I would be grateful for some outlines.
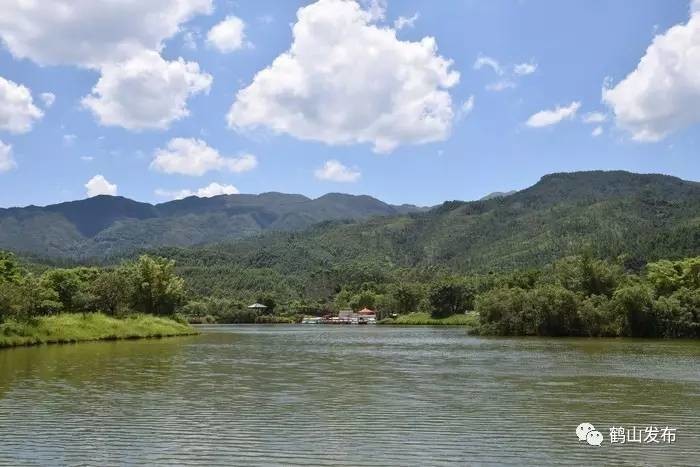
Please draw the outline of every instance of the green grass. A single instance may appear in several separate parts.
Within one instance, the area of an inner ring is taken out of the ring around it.
[[[100,313],[91,313],[87,314],[63,314],[52,316],[39,317],[26,322],[10,321],[0,325],[0,348],[17,346],[56,343],[71,343],[84,341],[130,339],[191,335],[197,333],[191,326],[167,318],[145,315],[135,315],[120,319],[109,317]]]
[[[476,313],[460,314],[450,316],[450,317],[438,319],[434,318],[433,319],[429,313],[416,312],[404,315],[400,315],[393,319],[382,320],[379,324],[406,325],[457,325],[468,326],[476,329],[479,325],[479,318]]]

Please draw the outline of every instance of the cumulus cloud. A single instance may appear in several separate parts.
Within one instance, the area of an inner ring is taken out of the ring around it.
[[[194,176],[200,176],[210,171],[217,170],[222,170],[237,173],[253,170],[258,165],[257,158],[249,153],[238,157],[224,157],[215,149],[209,146],[203,140],[190,138],[174,138],[169,141],[166,148],[161,148],[156,151],[150,167],[155,170],[170,174],[180,174]]]
[[[188,115],[187,100],[190,96],[209,90],[212,80],[211,76],[200,71],[198,63],[184,61],[182,58],[174,61],[166,61],[157,52],[145,51],[122,63],[105,65],[102,69],[102,75],[89,96],[83,97],[82,104],[93,112],[103,126],[120,126],[128,129],[137,130],[153,128],[163,129],[168,127],[172,122]]]
[[[109,182],[104,176],[100,175],[96,175],[92,178],[84,185],[87,190],[87,196],[92,197],[100,195],[109,195],[113,196],[117,195],[117,185]]]
[[[18,58],[26,58],[43,65],[75,65],[97,68],[104,64],[125,61],[144,50],[161,51],[164,41],[179,32],[181,24],[198,14],[209,14],[213,9],[212,0],[40,0],[3,0],[0,4],[0,37],[14,56]]]
[[[0,3],[0,38],[15,57],[29,59],[42,65],[72,65],[99,71],[101,76],[91,95],[84,98],[83,103],[92,110],[102,124],[120,126],[128,129],[165,128],[172,121],[187,115],[186,101],[189,96],[209,87],[212,77],[200,72],[197,64],[181,60],[165,61],[160,56],[164,41],[181,31],[181,25],[196,15],[210,13],[213,9],[212,0],[29,0],[5,0]],[[171,103],[169,92],[174,92]]]
[[[0,173],[6,172],[11,170],[16,167],[16,163],[13,157],[12,152],[12,146],[1,141],[0,142]]]
[[[195,191],[188,189],[173,191],[158,189],[155,192],[157,196],[177,200],[192,196],[196,196],[202,198],[207,198],[222,195],[238,194],[239,190],[233,185],[224,185],[214,182],[206,186]]]
[[[361,172],[347,167],[337,160],[329,160],[325,162],[324,166],[318,169],[314,172],[316,178],[320,180],[339,182],[357,182],[361,176]]]
[[[25,133],[30,131],[35,121],[41,118],[43,115],[42,111],[34,105],[30,90],[26,87],[4,78],[0,76],[0,129],[14,133]]]
[[[516,64],[513,69],[515,74],[521,76],[528,75],[534,73],[537,69],[538,65],[536,63],[532,62],[529,63],[525,62],[526,63]]]
[[[228,53],[242,48],[245,43],[245,24],[240,18],[233,16],[229,16],[211,28],[207,35],[207,43],[214,47],[222,53]]]
[[[56,98],[55,94],[49,92],[45,92],[40,94],[40,97],[43,103],[46,108],[50,108],[54,103],[56,99]]]
[[[376,152],[389,152],[402,144],[417,144],[442,140],[448,136],[454,116],[449,89],[459,82],[459,73],[450,69],[452,62],[438,55],[435,39],[427,37],[418,42],[399,41],[393,29],[379,27],[372,23],[374,15],[354,1],[334,0],[320,0],[313,4],[298,10],[291,48],[276,58],[270,66],[257,73],[250,85],[239,91],[228,115],[229,127],[238,130],[268,128],[278,133],[286,133],[300,139],[320,141],[329,144],[372,143]]]
[[[485,67],[491,68],[495,72],[500,75],[504,73],[503,69],[500,64],[497,60],[489,56],[479,55],[476,60],[473,66],[474,70],[479,70]]]
[[[700,123],[700,41],[700,3],[696,0],[691,5],[691,16],[687,23],[674,26],[664,33],[656,36],[635,69],[616,85],[610,88],[606,85],[603,90],[603,100],[613,111],[617,125],[631,134],[633,140],[644,142],[654,142],[659,141],[676,131]]]
[[[557,124],[564,120],[574,118],[581,104],[577,101],[576,101],[567,106],[558,106],[552,110],[544,110],[536,113],[529,117],[526,123],[527,126],[537,128],[549,126]]]
[[[416,13],[410,17],[406,17],[402,16],[398,17],[394,22],[394,28],[397,30],[401,30],[405,28],[413,28],[416,22],[419,18],[419,13]]]
[[[607,114],[600,112],[589,112],[582,117],[582,121],[589,124],[596,123],[604,123],[607,119]]]
[[[602,126],[598,126],[593,129],[592,133],[591,133],[593,137],[597,137],[603,134],[603,130]]]

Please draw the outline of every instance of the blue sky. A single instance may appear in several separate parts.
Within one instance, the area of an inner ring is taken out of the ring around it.
[[[345,2],[341,0],[310,2],[189,0],[138,2],[123,15],[110,11],[114,0],[49,0],[28,11],[19,0],[9,0],[0,11],[0,143],[0,206],[44,205],[100,193],[114,193],[141,201],[160,202],[190,194],[249,193],[276,191],[318,196],[328,192],[368,194],[389,202],[429,205],[452,199],[476,199],[490,192],[525,188],[549,172],[601,169],[614,169],[671,174],[688,180],[700,180],[700,78],[700,14],[685,0],[640,0],[632,2],[593,0],[554,2],[545,0]],[[272,61],[294,47],[287,64]],[[419,41],[434,37],[436,50]],[[38,39],[31,34],[32,27],[45,32]],[[603,122],[586,122],[592,112]],[[150,21],[163,27],[157,33]]]

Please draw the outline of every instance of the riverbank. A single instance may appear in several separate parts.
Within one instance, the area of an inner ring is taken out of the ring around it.
[[[389,318],[379,321],[378,324],[383,325],[439,325],[462,326],[467,326],[476,330],[479,326],[479,318],[476,313],[460,314],[453,315],[445,318],[434,318],[428,313],[416,312],[404,315],[400,315],[395,318]]]
[[[90,341],[169,337],[191,335],[197,334],[196,330],[190,326],[167,318],[145,315],[135,315],[120,319],[109,317],[101,313],[90,313],[86,314],[63,314],[38,317],[26,322],[9,321],[0,325],[0,348],[9,347],[58,343],[70,343]]]

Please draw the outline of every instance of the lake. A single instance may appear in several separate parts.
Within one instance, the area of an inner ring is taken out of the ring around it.
[[[469,336],[462,328],[363,326],[203,326],[201,336],[155,340],[108,342],[0,350],[0,465],[130,464],[241,465],[443,465],[485,463],[524,465],[628,463],[665,464],[695,464],[700,458],[700,341],[678,341],[605,339],[486,338]],[[676,442],[610,444],[609,432],[611,427],[676,427]],[[602,446],[591,446],[576,437],[575,428],[584,421],[592,424],[605,436]]]

